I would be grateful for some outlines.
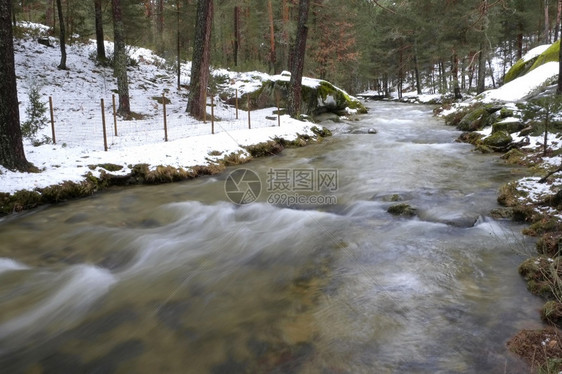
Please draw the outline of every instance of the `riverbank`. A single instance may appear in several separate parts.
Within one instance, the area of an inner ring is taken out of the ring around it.
[[[558,373],[562,368],[562,333],[559,329],[562,325],[562,252],[562,192],[559,187],[562,183],[562,140],[562,127],[557,118],[552,119],[546,137],[543,114],[539,111],[534,113],[532,105],[520,98],[519,102],[484,102],[480,100],[472,100],[442,107],[436,113],[443,117],[447,124],[464,131],[457,141],[473,144],[477,152],[498,154],[506,164],[518,165],[527,168],[526,176],[502,186],[498,194],[498,202],[504,207],[491,212],[496,219],[510,219],[527,224],[524,234],[536,238],[536,247],[528,251],[530,257],[518,267],[519,274],[524,278],[531,293],[544,299],[545,303],[540,312],[540,317],[546,326],[542,330],[522,330],[507,343],[509,349],[522,358],[533,368],[538,368],[541,373]],[[499,95],[493,92],[483,96]]]
[[[277,127],[254,130],[241,130],[215,135],[186,138],[175,142],[170,146],[159,144],[137,147],[123,151],[88,153],[80,157],[62,148],[52,150],[60,157],[60,164],[51,159],[51,164],[43,167],[42,173],[18,173],[5,170],[0,174],[3,189],[9,192],[0,192],[0,214],[8,214],[34,208],[41,205],[55,203],[88,196],[111,187],[142,184],[160,184],[192,179],[200,176],[217,174],[224,171],[226,167],[247,163],[254,158],[277,154],[285,148],[300,147],[317,142],[321,142],[324,137],[332,135],[326,128],[321,129],[312,124],[290,119],[293,123],[285,125],[283,129]],[[167,161],[158,164],[159,157],[164,157]],[[38,155],[39,160],[44,159],[45,155]],[[152,160],[151,165],[147,161]]]
[[[132,117],[126,119],[119,116],[112,117],[115,81],[111,67],[99,64],[95,58],[95,41],[67,45],[68,71],[56,68],[60,57],[56,39],[48,35],[48,27],[36,24],[21,24],[17,29],[15,53],[21,124],[31,120],[38,126],[37,132],[26,137],[23,142],[26,158],[40,171],[36,173],[19,173],[0,167],[0,216],[39,206],[87,196],[113,186],[163,183],[188,179],[221,172],[225,167],[247,162],[255,157],[278,152],[284,147],[305,145],[319,140],[326,133],[311,122],[296,120],[285,114],[278,115],[275,108],[254,109],[248,112],[242,97],[256,90],[272,77],[258,72],[233,72],[219,68],[212,71],[212,85],[217,86],[217,95],[209,100],[207,121],[197,121],[185,112],[191,66],[189,62],[181,64],[180,85],[177,89],[177,77],[165,60],[147,49],[131,47],[129,74]],[[233,97],[240,98],[239,106],[226,104]],[[37,43],[39,37],[48,39],[50,45]],[[112,51],[112,43],[106,42],[108,53]],[[316,84],[316,80],[307,78],[307,83]]]

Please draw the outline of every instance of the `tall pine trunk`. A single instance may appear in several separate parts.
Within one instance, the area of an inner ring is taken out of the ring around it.
[[[460,88],[458,76],[459,76],[459,60],[456,51],[453,51],[452,62],[453,87],[454,95],[455,99],[459,100],[462,99],[461,88]]]
[[[233,50],[234,58],[234,65],[238,67],[239,42],[240,44],[240,9],[237,5],[234,8],[234,52]]]
[[[95,20],[96,43],[97,47],[97,61],[105,61],[106,59],[104,41],[103,23],[102,6],[102,0],[94,0]]]
[[[480,48],[478,66],[478,75],[477,90],[477,94],[484,92],[485,88],[486,62],[485,43],[481,43]]]
[[[210,46],[213,15],[213,0],[199,0],[197,7],[195,36],[193,54],[191,76],[190,93],[187,110],[191,115],[198,119],[202,119],[206,112],[207,90],[209,81],[210,51]]]
[[[17,93],[17,86],[15,72],[15,67],[11,18],[12,5],[10,0],[0,0],[0,49],[3,53],[0,53],[0,164],[11,170],[28,171],[33,167],[27,160],[25,156],[20,125],[19,108]]]
[[[117,79],[117,86],[119,98],[119,104],[118,113],[123,116],[127,117],[131,115],[129,95],[127,69],[127,54],[125,48],[125,42],[124,27],[122,17],[121,0],[112,0],[113,19],[114,31],[114,73]]]
[[[268,14],[270,34],[270,52],[269,59],[270,73],[273,71],[275,74],[276,52],[275,37],[274,20],[273,9],[271,0],[268,0]]]
[[[299,5],[299,9],[297,31],[294,49],[292,54],[290,70],[291,72],[291,77],[288,90],[288,111],[291,116],[297,119],[301,113],[302,95],[302,78],[303,74],[306,48],[306,44],[308,32],[308,28],[307,24],[310,5],[310,0],[300,0]]]
[[[61,54],[61,59],[58,68],[62,70],[67,70],[66,61],[66,43],[65,38],[66,40],[65,26],[62,7],[61,0],[56,0],[57,10],[59,19],[60,31],[59,38]]]

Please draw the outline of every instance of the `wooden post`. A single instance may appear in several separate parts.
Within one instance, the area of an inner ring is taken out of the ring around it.
[[[107,151],[108,151],[107,139],[106,124],[104,106],[104,100],[102,97],[101,101],[101,105],[102,121],[103,127],[104,145],[104,150]]]
[[[113,94],[112,97],[113,114],[114,122],[114,130],[115,136],[118,136],[117,125],[117,118],[116,105],[115,94]]]
[[[236,119],[238,119],[239,118],[238,113],[238,89],[236,89],[235,105],[236,111]]]
[[[215,96],[211,95],[211,118],[212,130],[212,134],[216,133],[214,131],[214,97]]]
[[[251,129],[251,115],[250,113],[251,111],[250,98],[248,94],[247,111],[248,109],[248,129]]]
[[[280,111],[280,104],[279,95],[277,92],[276,97],[277,111],[278,123],[278,127],[282,126],[281,125],[281,123],[280,116],[281,116]]]
[[[166,102],[166,98],[164,93],[163,92],[162,97],[163,111],[164,123],[165,141],[166,143],[168,140],[167,125],[167,121]]]
[[[53,144],[56,144],[55,130],[54,121],[54,113],[52,97],[50,95],[49,97],[50,115],[52,132],[52,136]]]

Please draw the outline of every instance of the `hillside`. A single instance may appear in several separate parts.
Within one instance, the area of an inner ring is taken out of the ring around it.
[[[270,141],[274,138],[296,139],[298,134],[314,135],[310,130],[312,123],[294,120],[287,115],[281,115],[281,126],[277,126],[277,118],[271,114],[275,108],[256,110],[251,112],[251,130],[248,129],[248,113],[241,109],[237,120],[235,108],[220,101],[217,94],[215,98],[214,114],[216,119],[212,136],[210,119],[204,124],[186,115],[187,93],[186,87],[189,83],[190,63],[181,65],[181,90],[177,89],[175,67],[146,49],[131,47],[129,52],[132,62],[128,70],[130,88],[131,106],[135,119],[126,121],[117,117],[117,136],[113,121],[112,97],[117,87],[111,68],[97,65],[94,58],[95,42],[77,43],[67,46],[67,70],[57,70],[60,54],[56,38],[50,38],[51,47],[36,42],[38,37],[46,37],[47,27],[34,24],[25,24],[25,36],[15,41],[16,70],[21,122],[27,121],[30,89],[34,86],[40,91],[42,103],[48,108],[49,96],[53,100],[56,144],[49,143],[36,146],[27,138],[24,143],[27,159],[40,169],[41,173],[16,173],[0,167],[0,193],[12,194],[20,190],[32,190],[58,184],[64,181],[81,182],[88,173],[97,178],[108,171],[99,165],[113,164],[111,173],[115,175],[128,175],[136,164],[148,164],[153,171],[159,165],[185,169],[195,166],[209,166],[230,155],[243,159],[251,157],[244,146]],[[234,96],[237,89],[239,96],[254,91],[272,77],[260,72],[237,73],[222,69],[213,71],[214,80],[220,87],[220,92]],[[35,143],[53,138],[48,109],[44,119],[45,126],[36,137]],[[104,99],[108,151],[104,151],[101,99]],[[168,143],[165,141],[162,95],[166,97]],[[112,53],[112,43],[106,42],[106,50],[109,57]],[[319,81],[307,78],[304,82],[315,86]]]

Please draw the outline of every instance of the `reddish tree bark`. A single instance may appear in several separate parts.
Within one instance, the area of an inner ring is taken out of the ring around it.
[[[308,28],[307,24],[310,5],[310,0],[300,0],[299,5],[299,13],[295,46],[292,54],[290,70],[291,72],[291,77],[288,90],[288,112],[293,117],[298,118],[301,113],[302,95],[302,80],[306,49],[306,44],[308,32]]]
[[[191,75],[190,94],[187,110],[191,115],[198,119],[202,119],[206,111],[207,89],[209,81],[210,51],[210,44],[212,27],[213,11],[213,0],[200,0],[197,6],[196,25],[194,45]]]

